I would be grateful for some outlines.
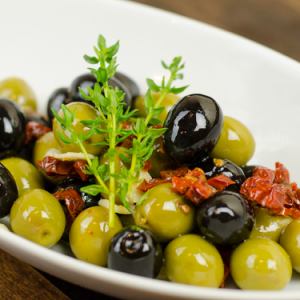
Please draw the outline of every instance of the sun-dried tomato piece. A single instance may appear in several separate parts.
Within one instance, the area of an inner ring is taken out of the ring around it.
[[[300,191],[296,183],[290,183],[289,174],[288,170],[284,166],[283,164],[277,162],[275,165],[275,171],[269,169],[264,167],[257,167],[252,176],[245,180],[240,189],[240,193],[245,196],[248,200],[253,201],[264,207],[270,209],[274,214],[281,215],[290,216],[294,218],[300,218]]]
[[[145,179],[138,187],[138,189],[143,192],[145,192],[154,187],[161,184],[170,182],[172,180],[164,179],[160,179],[156,178],[149,181],[145,181]]]
[[[66,209],[67,222],[68,226],[69,227],[77,216],[84,208],[84,202],[80,194],[77,190],[72,188],[67,188],[69,189],[65,189],[59,190],[53,194],[55,198],[59,201],[63,201],[65,205]]]
[[[162,179],[153,179],[148,182],[144,180],[138,187],[143,193],[154,187],[160,184],[164,183],[171,182],[174,191],[182,195],[188,199],[196,205],[200,204],[203,201],[213,196],[217,192],[221,191],[227,187],[236,183],[225,175],[220,175],[213,177],[208,180],[207,179],[203,170],[199,168],[197,168],[190,170],[186,167],[182,167],[178,169],[162,171],[160,172]]]
[[[228,177],[222,174],[220,175],[218,175],[207,180],[207,183],[218,190],[219,191],[223,190],[229,186],[235,184],[235,181],[232,180]]]
[[[75,171],[80,177],[82,181],[87,181],[89,177],[85,172],[85,171],[87,164],[85,160],[78,160],[74,162],[73,166]]]
[[[189,171],[190,170],[186,167],[180,167],[180,168],[173,170],[165,170],[160,172],[160,174],[161,178],[166,179],[170,179],[175,176],[180,177],[185,176]]]
[[[178,193],[184,196],[196,205],[200,204],[204,200],[214,195],[218,191],[208,184],[206,178],[205,174],[203,170],[199,168],[195,168],[194,170],[189,170],[183,177],[173,176],[172,179],[172,185],[174,190]]]
[[[32,141],[36,140],[45,134],[51,131],[51,128],[48,127],[38,122],[34,121],[28,121],[25,128],[25,139],[24,143],[27,144],[28,144]]]
[[[148,160],[144,163],[143,170],[147,172],[152,168],[152,164],[150,160]]]
[[[87,181],[88,179],[88,175],[84,173],[87,164],[86,161],[82,160],[72,161],[64,161],[50,156],[46,156],[43,160],[38,162],[39,167],[46,175],[51,176],[60,176],[73,177],[71,176],[77,177],[79,176],[83,181]]]
[[[224,175],[219,175],[208,180],[206,178],[205,174],[203,170],[199,168],[196,168],[188,171],[185,175],[181,177],[175,176],[172,177],[172,185],[174,190],[178,193],[184,196],[196,205],[211,197],[216,193],[222,190],[231,185],[236,183]]]

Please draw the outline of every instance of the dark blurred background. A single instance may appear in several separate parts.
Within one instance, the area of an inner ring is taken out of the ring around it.
[[[202,21],[241,35],[256,41],[283,53],[295,59],[300,60],[300,0],[135,0],[135,2],[143,3],[167,10]]]

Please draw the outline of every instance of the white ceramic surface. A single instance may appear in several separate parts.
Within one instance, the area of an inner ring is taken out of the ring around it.
[[[53,0],[49,1],[33,0],[1,0],[0,34],[1,38],[0,53],[0,78],[12,75],[18,75],[28,80],[38,94],[40,101],[39,106],[43,111],[48,96],[53,89],[59,86],[68,85],[75,76],[85,71],[86,66],[82,58],[83,53],[89,53],[99,33],[109,37],[110,41],[121,40],[121,47],[119,59],[121,71],[128,73],[144,88],[144,77],[161,77],[160,59],[169,59],[176,55],[182,55],[186,63],[186,83],[190,83],[189,92],[200,92],[214,97],[220,104],[225,114],[241,119],[250,127],[257,141],[257,149],[254,161],[271,167],[276,160],[285,163],[291,171],[293,179],[300,182],[300,143],[298,137],[298,128],[300,128],[300,64],[280,54],[242,38],[207,25],[168,13],[138,5],[126,1],[108,0]],[[8,252],[40,269],[77,284],[112,295],[129,299],[229,299],[300,299],[300,278],[293,280],[283,292],[254,292],[226,289],[209,289],[180,285],[123,274],[88,264],[54,251],[43,248],[8,232],[0,231],[0,247]],[[56,251],[62,250],[57,246]]]

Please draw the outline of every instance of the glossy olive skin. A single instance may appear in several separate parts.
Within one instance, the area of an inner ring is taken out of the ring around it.
[[[230,187],[234,189],[239,190],[240,185],[244,182],[246,178],[244,173],[242,169],[238,166],[232,162],[226,159],[213,159],[212,158],[210,167],[206,169],[205,174],[207,178],[210,178],[221,174],[226,176],[232,180],[236,182],[235,186]]]
[[[35,189],[24,194],[16,200],[12,207],[10,215],[10,221],[12,229],[15,233],[23,237],[46,247],[50,247],[56,244],[62,236],[65,228],[66,220],[63,209],[56,198],[45,190]]]
[[[203,157],[207,156],[216,144],[220,135],[223,121],[223,114],[221,109],[215,100],[207,96],[199,94],[191,94],[181,99],[169,112],[164,125],[167,129],[164,136],[166,151],[172,158],[181,163],[191,163],[199,161]]]
[[[214,158],[215,157],[223,159],[228,159],[240,166],[244,165],[250,160],[253,155],[255,151],[255,141],[253,136],[248,128],[244,124],[237,120],[228,116],[224,116],[223,126],[220,137],[211,154]]]
[[[9,214],[11,208],[14,202],[18,197],[18,192],[16,184],[14,179],[8,170],[0,163],[0,218],[1,218]]]
[[[114,222],[114,227],[109,227],[108,223],[109,215],[108,209],[100,206],[96,206],[83,210],[77,217],[71,227],[69,237],[70,244],[73,254],[79,259],[90,263],[102,266],[106,266],[109,247],[111,238],[123,228],[117,215],[115,215]]]
[[[114,78],[115,78],[118,80],[127,88],[131,95],[132,99],[134,99],[138,96],[140,95],[140,90],[138,86],[135,81],[125,74],[120,72],[116,72],[115,76],[114,74]]]
[[[262,208],[257,208],[255,211],[255,220],[253,228],[250,235],[250,238],[268,238],[275,241],[278,241],[282,232],[288,225],[292,220],[290,217],[274,215],[266,209]]]
[[[223,191],[210,198],[209,200],[203,202],[199,207],[197,213],[197,222],[200,233],[213,243],[220,245],[232,245],[237,244],[248,238],[252,229],[253,223],[253,216],[247,202],[240,194],[229,191]]]
[[[168,113],[177,102],[178,102],[179,98],[177,95],[170,93],[165,96],[165,97],[161,103],[161,105],[159,106],[163,107],[163,111],[159,114],[158,119],[163,123],[166,119]],[[145,102],[144,96],[138,96],[135,100],[134,104],[134,108],[138,110],[138,115],[142,117],[146,117],[147,113],[145,107]],[[154,102],[154,103],[159,100],[161,94],[156,92],[155,91],[152,95]]]
[[[40,172],[29,162],[21,158],[15,157],[10,157],[0,161],[8,170],[11,174],[15,181],[17,186],[19,196],[21,196],[28,191],[34,189],[41,189],[44,185],[42,176]]]
[[[290,280],[292,275],[292,267],[290,258],[281,246],[272,240],[259,238],[255,239],[250,239],[239,245],[234,251],[231,257],[230,266],[231,274],[235,282],[241,289],[258,290],[279,290],[285,287]]]
[[[27,111],[36,111],[37,109],[37,103],[36,96],[32,89],[28,84],[27,82],[20,78],[14,77],[10,77],[0,81],[0,97],[3,97],[15,102],[22,110]]]
[[[298,220],[293,220],[285,229],[282,233],[281,237],[280,238],[280,243],[281,245],[285,250],[288,254],[291,259],[292,263],[293,269],[299,273],[300,273],[300,246],[299,242],[300,238],[300,221]]]
[[[60,109],[62,104],[66,104],[70,98],[69,90],[65,87],[61,87],[63,88],[59,88],[54,91],[53,91],[48,100],[47,107],[47,114],[50,121],[52,120],[54,116],[52,112],[52,109],[56,111],[57,113]]]
[[[142,204],[138,205],[134,213],[134,218],[137,225],[149,229],[159,241],[168,241],[182,234],[188,233],[193,229],[194,221],[194,208],[179,195],[172,190],[172,185],[168,183],[158,185],[147,191],[145,195]]]
[[[219,288],[224,278],[224,265],[221,256],[215,247],[199,236],[194,234],[187,234],[179,237],[171,241],[166,248],[165,253],[165,257],[166,273],[169,280],[174,282],[200,286],[207,287],[212,287]]]
[[[87,133],[87,127],[80,121],[87,120],[92,120],[98,117],[98,113],[94,107],[86,103],[80,102],[73,102],[66,105],[66,106],[74,115],[73,128],[77,134]],[[73,143],[69,144],[64,143],[60,138],[60,134],[66,134],[57,120],[53,118],[53,132],[56,139],[62,148],[63,152],[81,152],[81,149],[79,145]],[[95,134],[85,141],[83,143],[88,153],[96,155],[101,153],[104,147],[96,144],[96,143],[102,142],[104,138],[104,134],[96,134]],[[62,111],[60,110],[59,114],[62,115]]]
[[[25,118],[23,114],[19,109],[16,104],[9,100],[5,99],[0,99],[0,137],[1,135],[0,144],[0,158],[8,156],[20,150],[23,144],[25,136],[25,124],[26,126]]]
[[[137,226],[132,226],[124,229],[113,237],[110,247],[108,257],[108,268],[150,278],[154,278],[158,273],[162,264],[162,254],[160,246],[155,240],[149,231]]]
[[[95,77],[91,74],[90,73],[86,73],[79,76],[75,78],[71,84],[70,89],[70,99],[65,102],[68,103],[75,101],[85,102],[89,104],[91,104],[91,102],[86,100],[82,98],[80,94],[79,89],[81,89],[86,93],[88,92],[88,88],[92,88],[96,82],[96,81]],[[124,92],[125,94],[124,99],[128,106],[129,107],[131,106],[132,96],[127,87],[120,81],[118,79],[113,77],[114,78],[109,79],[109,85],[118,88]]]
[[[57,141],[52,131],[47,133],[38,139],[35,143],[33,151],[33,162],[36,167],[38,167],[38,162],[43,160],[43,158],[52,154],[59,154],[63,152],[63,151],[60,145]]]

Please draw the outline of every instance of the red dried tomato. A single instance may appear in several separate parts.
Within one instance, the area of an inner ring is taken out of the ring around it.
[[[145,181],[145,179],[138,187],[138,189],[143,192],[145,192],[154,187],[161,184],[166,183],[172,181],[167,179],[162,179],[156,178],[149,181]]]
[[[38,122],[34,121],[28,121],[25,128],[25,144],[29,144],[30,142],[35,140],[39,138],[45,134],[51,131],[51,128],[48,127]]]
[[[77,190],[72,188],[70,188],[63,190],[59,190],[53,194],[56,198],[59,201],[63,201],[66,207],[67,224],[68,226],[69,227],[77,216],[84,208],[84,202],[80,194]]]
[[[188,171],[183,177],[172,176],[172,185],[174,190],[178,193],[183,195],[190,200],[196,205],[211,197],[216,193],[223,190],[228,186],[235,183],[235,182],[230,179],[224,175],[220,175],[207,180],[205,174],[203,170],[199,168],[197,168]]]
[[[41,170],[45,172],[46,175],[51,176],[59,176],[64,177],[79,176],[83,182],[88,180],[88,176],[84,171],[86,167],[87,163],[83,160],[71,161],[63,161],[56,158],[50,156],[46,156],[43,160],[38,162],[38,165]]]
[[[295,183],[290,183],[289,173],[282,163],[277,162],[275,165],[275,171],[264,167],[257,167],[254,171],[252,176],[247,179],[241,186],[240,193],[245,196],[248,200],[253,201],[264,207],[269,208],[274,214],[281,215],[290,216],[294,218],[300,218],[300,191]]]

